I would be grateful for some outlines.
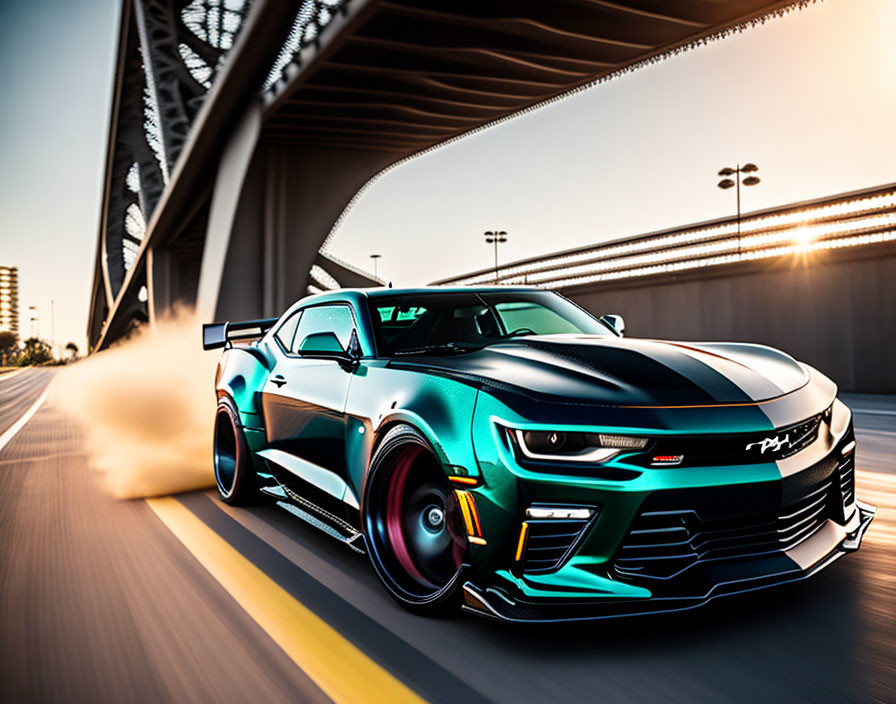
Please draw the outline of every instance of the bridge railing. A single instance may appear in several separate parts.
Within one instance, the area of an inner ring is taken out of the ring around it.
[[[607,281],[641,277],[825,250],[872,245],[896,240],[896,183],[882,187],[795,204],[742,216],[739,221],[735,218],[714,221],[506,264],[495,269],[486,269],[433,282],[438,285],[472,285],[498,282],[502,284],[526,284],[552,288],[564,288]]]

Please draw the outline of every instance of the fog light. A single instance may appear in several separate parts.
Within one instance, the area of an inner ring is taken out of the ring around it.
[[[591,508],[571,507],[529,506],[526,510],[526,517],[534,519],[575,520],[587,520],[596,512]]]
[[[853,453],[855,449],[856,445],[855,439],[842,447],[841,452],[841,456],[845,457]]]

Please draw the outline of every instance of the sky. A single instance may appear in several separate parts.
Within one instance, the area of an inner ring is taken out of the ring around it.
[[[31,335],[28,306],[36,306],[40,337],[50,341],[54,316],[56,342],[60,352],[70,340],[86,351],[86,323],[96,250],[98,225],[119,6],[117,0],[0,0],[0,215],[0,263],[19,267],[20,337]]]
[[[333,255],[370,270],[370,254],[379,253],[379,274],[397,285],[414,285],[492,265],[493,252],[483,241],[482,231],[501,228],[510,234],[500,259],[508,261],[733,214],[735,194],[715,188],[719,168],[750,160],[760,166],[761,185],[743,191],[745,212],[896,181],[896,0],[825,0],[780,19],[603,84],[437,150],[385,173],[358,200],[327,245]],[[73,341],[83,350],[96,243],[119,4],[116,0],[0,0],[0,227],[0,264],[19,266],[20,308],[25,319],[30,305],[38,309],[41,337],[51,337],[50,300],[54,301],[57,346]]]

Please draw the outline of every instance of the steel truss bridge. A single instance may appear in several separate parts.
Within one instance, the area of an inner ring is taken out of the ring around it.
[[[422,152],[542,104],[809,3],[805,0],[682,0],[672,3],[654,0],[191,0],[123,0],[88,333],[91,350],[99,350],[127,334],[134,325],[157,319],[181,303],[195,308],[202,319],[272,316],[311,289],[373,284],[370,275],[319,253],[327,237],[363,186],[385,169]]]

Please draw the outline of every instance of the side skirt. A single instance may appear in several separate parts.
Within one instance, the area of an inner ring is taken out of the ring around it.
[[[271,475],[259,477],[264,480],[269,477],[276,483],[259,488],[261,492],[276,499],[276,505],[321,531],[345,544],[353,550],[362,554],[366,552],[363,534],[357,530],[347,522],[318,505],[304,498],[288,487],[280,483]]]

